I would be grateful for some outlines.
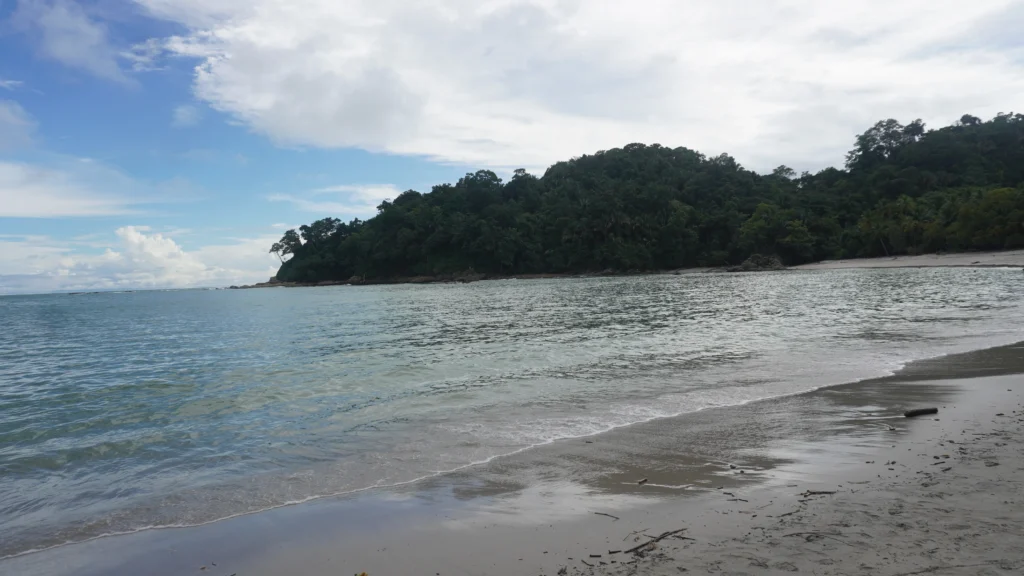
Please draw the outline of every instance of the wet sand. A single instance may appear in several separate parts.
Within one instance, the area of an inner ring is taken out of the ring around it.
[[[1010,250],[1010,251],[940,254],[930,254],[926,255],[852,259],[828,261],[790,267],[795,270],[827,270],[851,268],[881,268],[916,267],[1024,267],[1024,250]]]
[[[193,528],[152,530],[57,548],[0,562],[0,574],[80,575],[119,574],[249,576],[368,573],[372,576],[419,574],[677,574],[681,573],[768,574],[795,571],[817,574],[1016,574],[1024,569],[1024,492],[1021,479],[1024,426],[1024,346],[1017,345],[912,364],[897,376],[630,426],[586,439],[566,440],[404,488],[320,500]],[[622,553],[666,531],[684,530],[637,555]],[[906,420],[901,412],[917,406],[939,406],[938,416]],[[809,490],[836,494],[805,494]]]

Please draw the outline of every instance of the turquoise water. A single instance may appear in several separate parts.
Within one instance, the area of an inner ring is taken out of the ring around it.
[[[416,285],[232,291],[179,291],[2,297],[0,312],[0,556],[144,528],[193,525],[329,495],[410,482],[559,439],[594,434],[617,426],[887,374],[911,360],[1024,340],[1024,279],[1018,269],[896,269],[727,275],[697,274],[615,278],[484,282],[465,285]]]

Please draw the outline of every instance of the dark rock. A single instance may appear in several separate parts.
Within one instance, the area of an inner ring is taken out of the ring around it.
[[[779,258],[773,255],[767,256],[756,254],[751,256],[740,265],[726,268],[727,272],[769,271],[780,270],[784,270],[785,267]]]

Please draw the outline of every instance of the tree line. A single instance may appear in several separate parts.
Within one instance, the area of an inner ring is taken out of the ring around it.
[[[426,194],[410,190],[379,204],[377,215],[365,221],[325,218],[286,232],[270,249],[283,259],[278,278],[283,281],[312,282],[360,277],[368,280],[475,273],[492,275],[657,270],[739,263],[753,254],[776,255],[789,265],[828,259],[1024,247],[1024,114],[1000,114],[986,122],[967,114],[951,126],[929,131],[919,119],[904,125],[893,119],[880,121],[857,137],[843,169],[831,168],[799,175],[784,165],[765,175],[745,169],[727,154],[710,157],[686,148],[633,144],[553,164],[541,177],[517,169],[506,183],[489,169],[470,173],[453,184],[439,184]]]

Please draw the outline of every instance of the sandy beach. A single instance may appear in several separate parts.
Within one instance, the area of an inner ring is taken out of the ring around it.
[[[784,489],[756,489],[728,501],[736,504],[687,518],[683,539],[668,538],[644,548],[629,561],[616,566],[600,566],[594,573],[663,575],[685,573],[760,574],[795,572],[818,574],[877,574],[907,576],[914,574],[1019,574],[1024,568],[1024,555],[1019,544],[1024,536],[1024,486],[1021,481],[1023,416],[1018,377],[995,377],[959,382],[965,394],[940,411],[939,418],[926,417],[886,450],[879,451],[861,467],[852,467],[811,489],[796,483]]]
[[[920,267],[1024,267],[1024,250],[1012,250],[1008,251],[940,254],[930,254],[911,256],[899,256],[879,258],[865,258],[827,261],[791,267],[795,270],[827,270],[853,268],[885,268]]]
[[[814,574],[1018,574],[1024,567],[1024,511],[1021,475],[1024,432],[1024,346],[1017,345],[911,364],[897,376],[634,425],[589,438],[559,442],[409,486],[310,502],[191,528],[152,530],[65,546],[0,562],[1,574],[69,575],[120,574],[248,576],[367,573],[371,575],[460,574],[768,574],[799,571]],[[901,412],[919,406],[938,406],[938,415],[907,420]],[[675,534],[645,547],[645,543],[668,531]]]

